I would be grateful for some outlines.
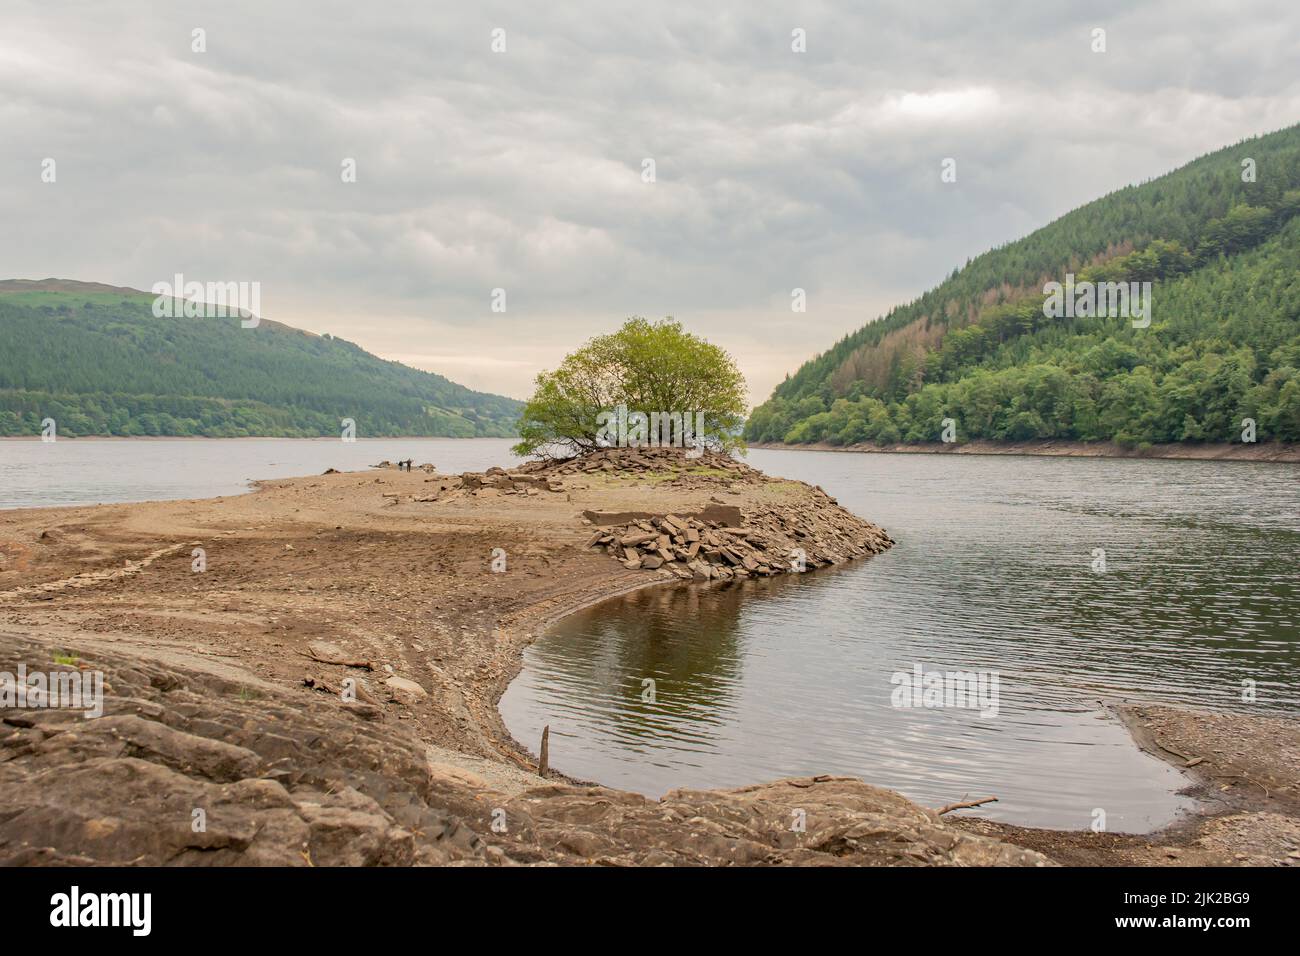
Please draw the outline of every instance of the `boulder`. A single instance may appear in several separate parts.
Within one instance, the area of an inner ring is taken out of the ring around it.
[[[407,703],[417,702],[428,696],[426,690],[419,684],[412,680],[395,675],[388,678],[384,683],[392,698],[400,702]]]

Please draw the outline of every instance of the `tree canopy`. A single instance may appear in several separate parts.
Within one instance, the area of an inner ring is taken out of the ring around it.
[[[703,434],[696,437],[703,446],[728,451],[742,446],[740,432],[746,409],[744,379],[731,356],[724,350],[684,330],[681,323],[669,318],[655,322],[632,316],[616,333],[596,337],[566,357],[558,369],[538,374],[535,393],[525,406],[518,430],[522,440],[515,448],[516,454],[574,455],[614,442],[601,426],[615,428],[611,418],[621,409],[630,417],[641,415],[662,421],[664,416],[679,416],[703,423]],[[665,437],[662,431],[648,438],[652,443]]]

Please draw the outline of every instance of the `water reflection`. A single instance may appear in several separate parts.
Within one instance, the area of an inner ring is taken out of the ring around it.
[[[780,460],[756,465],[827,486],[849,508],[878,520],[900,541],[897,549],[867,562],[799,577],[643,591],[569,617],[528,651],[524,670],[502,700],[502,714],[517,739],[531,742],[550,723],[553,765],[572,775],[655,795],[676,786],[734,786],[783,775],[832,772],[854,775],[933,805],[991,793],[1001,798],[984,815],[1032,825],[1086,828],[1100,807],[1111,830],[1145,831],[1169,821],[1186,803],[1174,793],[1186,779],[1162,762],[1139,752],[1098,701],[1126,697],[1255,712],[1294,713],[1300,691],[1295,560],[1300,533],[1294,471],[1215,463],[1171,473],[1169,463],[777,454]],[[920,665],[927,669],[997,671],[1001,703],[994,719],[968,709],[902,709],[890,705],[891,675]],[[1092,571],[1094,549],[1106,550],[1106,573]],[[1243,700],[1243,679],[1255,682],[1257,700]]]

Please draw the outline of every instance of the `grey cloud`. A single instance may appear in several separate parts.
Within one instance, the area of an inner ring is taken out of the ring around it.
[[[180,270],[193,277],[258,279],[268,317],[348,338],[475,386],[523,396],[537,370],[629,314],[674,315],[736,354],[759,401],[785,371],[896,303],[920,293],[967,259],[1114,188],[1164,172],[1208,150],[1300,119],[1300,81],[1293,66],[1300,11],[1294,4],[1120,3],[915,4],[779,3],[387,4],[361,8],[352,3],[42,3],[9,1],[0,38],[0,201],[8,214],[0,245],[6,275],[72,277],[145,287]],[[39,162],[48,155],[60,163],[56,186],[39,183]],[[808,315],[789,313],[790,289],[808,289]],[[939,161],[957,158],[958,184],[939,183]],[[506,287],[510,312],[490,313],[489,292]],[[359,183],[340,183],[342,158],[357,159]],[[507,54],[488,51],[493,27],[507,29]],[[792,28],[807,29],[808,53],[790,53]],[[1089,51],[1092,28],[1107,29],[1108,53]],[[208,52],[190,53],[192,28],[207,29]],[[656,159],[658,182],[640,182],[642,158]]]

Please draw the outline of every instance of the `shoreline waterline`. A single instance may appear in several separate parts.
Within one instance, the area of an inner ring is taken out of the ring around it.
[[[823,442],[806,444],[750,443],[748,448],[773,451],[805,451],[872,454],[1003,456],[1085,458],[1128,460],[1208,461],[1300,464],[1300,444],[1262,443],[1255,445],[1228,443],[1195,445],[1185,444],[1153,445],[1145,449],[1123,447],[1111,442],[1094,443],[1047,440],[1024,442],[995,442],[984,439],[946,444],[941,442],[879,446],[868,444],[838,446]]]
[[[412,726],[426,729],[434,745],[472,757],[490,759],[504,769],[534,771],[532,755],[510,732],[498,710],[501,697],[524,665],[524,650],[557,623],[595,604],[671,581],[624,569],[607,555],[582,550],[593,529],[577,523],[584,506],[607,513],[642,508],[673,514],[705,500],[709,491],[652,487],[620,478],[574,482],[571,493],[512,497],[490,493],[420,504],[429,489],[428,475],[386,469],[264,480],[249,493],[227,498],[62,507],[57,517],[43,509],[0,513],[3,536],[29,540],[50,529],[100,543],[106,567],[155,541],[204,541],[215,583],[234,573],[235,592],[216,606],[201,603],[205,580],[188,575],[188,552],[156,564],[150,573],[126,577],[105,602],[93,588],[81,590],[75,607],[56,600],[7,608],[1,626],[39,608],[42,634],[70,641],[90,608],[96,636],[120,633],[148,648],[155,629],[166,644],[168,614],[149,615],[150,609],[201,607],[211,619],[187,618],[182,629],[186,643],[238,660],[251,671],[301,695],[302,662],[293,648],[320,637],[355,646],[429,688],[434,696],[411,709]],[[494,539],[510,547],[512,574],[493,576],[477,565]],[[432,577],[415,567],[412,559],[437,554],[438,567]],[[1019,846],[1026,835],[1012,826],[999,838]],[[771,478],[775,492],[801,483]],[[325,561],[329,553],[355,555],[355,561]],[[276,586],[279,576],[292,573],[292,589]],[[274,652],[261,634],[288,644]],[[427,612],[438,622],[435,634],[425,622]],[[573,780],[554,776],[537,786]],[[65,575],[77,570],[70,552]],[[494,630],[483,632],[484,614]],[[854,510],[875,518],[872,508]]]

